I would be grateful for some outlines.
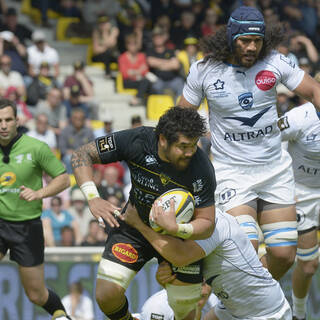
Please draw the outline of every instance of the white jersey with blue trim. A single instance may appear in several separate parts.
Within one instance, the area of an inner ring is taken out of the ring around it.
[[[281,157],[281,138],[280,131],[277,126],[276,89],[277,84],[281,82],[290,90],[294,90],[302,81],[305,72],[285,56],[273,51],[268,57],[258,61],[250,68],[236,66],[221,62],[210,62],[202,63],[203,60],[197,61],[192,65],[182,94],[189,103],[198,106],[203,98],[207,98],[209,110],[209,120],[211,131],[212,152],[215,160],[233,164],[264,164]]]
[[[214,293],[222,302],[232,316],[246,319],[255,316],[262,316],[279,311],[285,302],[285,298],[278,282],[272,278],[271,274],[262,265],[248,237],[242,230],[234,217],[216,208],[216,225],[215,230],[210,238],[203,240],[196,240],[196,243],[205,251],[206,255],[204,259],[204,276],[209,285],[211,285]]]
[[[310,187],[320,187],[320,115],[316,110],[313,104],[308,102],[285,113],[279,120],[279,126],[281,131],[282,139],[288,142],[288,151],[292,158],[292,164],[294,172],[295,180],[298,183]]]

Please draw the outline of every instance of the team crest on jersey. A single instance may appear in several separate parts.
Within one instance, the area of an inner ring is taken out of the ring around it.
[[[224,84],[225,82],[220,80],[219,78],[214,84],[215,88],[215,90],[223,90],[224,88]]]
[[[278,126],[280,130],[281,131],[282,131],[290,127],[288,120],[288,117],[286,116],[282,117],[278,120]]]
[[[296,208],[296,215],[297,223],[299,224],[303,224],[305,220],[306,216],[306,214],[299,208],[300,209]]]
[[[167,185],[169,183],[170,179],[169,177],[162,173],[160,173],[160,179],[163,185]]]
[[[253,104],[253,96],[251,92],[247,92],[247,93],[242,94],[238,96],[238,100],[239,104],[240,105],[242,109],[247,110],[251,109],[251,108]]]
[[[276,77],[273,72],[267,70],[263,70],[259,72],[258,73],[255,78],[255,83],[258,88],[263,91],[267,91],[271,89],[275,86],[276,82]]]
[[[136,249],[130,244],[124,243],[117,243],[112,246],[112,252],[115,257],[121,261],[127,263],[135,263],[138,259],[138,253]]]
[[[162,314],[151,313],[150,318],[152,320],[164,320],[164,315]]]
[[[219,204],[225,204],[231,200],[229,199],[231,199],[236,196],[236,190],[231,188],[226,188],[222,190],[219,195]]]
[[[0,185],[3,186],[9,186],[13,184],[16,180],[16,176],[15,173],[11,172],[7,172],[3,173],[0,177]]]
[[[110,136],[103,137],[99,139],[98,140],[97,145],[98,143],[98,148],[100,152],[101,153],[108,152],[116,150],[116,146],[115,142],[114,135],[110,135]]]
[[[153,155],[148,155],[146,156],[145,157],[145,161],[147,166],[150,165],[156,164],[158,163],[156,159]]]

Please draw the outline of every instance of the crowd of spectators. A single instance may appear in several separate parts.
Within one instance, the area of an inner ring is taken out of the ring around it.
[[[254,6],[262,11],[267,24],[282,23],[286,38],[277,49],[311,75],[319,77],[320,22],[320,2],[315,0],[113,0],[62,0],[58,1],[32,0],[31,5],[41,11],[41,26],[55,32],[46,14],[49,8],[66,17],[76,17],[81,21],[70,26],[69,32],[80,37],[90,37],[92,42],[92,61],[105,64],[105,78],[115,78],[110,63],[116,63],[125,88],[134,88],[138,93],[129,100],[130,107],[145,105],[148,94],[170,94],[177,100],[182,93],[183,85],[191,64],[205,55],[201,50],[201,39],[216,33],[236,6],[243,5]],[[109,113],[99,114],[99,106],[96,102],[93,83],[88,75],[83,61],[74,61],[72,73],[61,79],[59,52],[47,40],[43,28],[33,25],[32,29],[18,22],[19,11],[7,5],[6,0],[0,0],[0,96],[17,102],[21,132],[46,142],[52,150],[65,164],[67,172],[71,174],[70,155],[74,149],[96,138],[113,132],[113,115]],[[90,213],[82,193],[75,186],[56,197],[44,201],[43,221],[46,232],[46,246],[102,245],[107,235]],[[94,167],[94,179],[101,196],[118,206],[123,205],[127,199],[131,181],[126,166],[118,163],[113,165]],[[278,109],[280,115],[303,101],[283,86],[278,86]],[[140,116],[132,116],[131,127],[141,126],[142,122]],[[91,122],[98,119],[103,123],[103,128],[93,129]]]

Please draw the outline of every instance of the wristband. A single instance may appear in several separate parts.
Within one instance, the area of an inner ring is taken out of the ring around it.
[[[101,197],[100,196],[96,187],[95,183],[92,181],[88,181],[84,183],[79,187],[87,200],[88,201],[97,197]]]
[[[193,225],[190,223],[186,223],[188,224],[178,224],[178,232],[177,230],[176,236],[184,239],[187,239],[191,237],[193,233]]]

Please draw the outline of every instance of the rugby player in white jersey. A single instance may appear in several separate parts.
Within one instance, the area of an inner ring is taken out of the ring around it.
[[[204,50],[209,53],[204,59],[194,63],[190,69],[179,105],[197,108],[205,96],[208,102],[213,160],[217,178],[216,205],[236,217],[257,250],[258,240],[257,222],[260,226],[266,242],[268,268],[275,279],[280,279],[294,262],[297,242],[297,231],[294,192],[294,183],[290,157],[287,152],[281,150],[281,134],[277,126],[276,87],[280,82],[299,95],[303,96],[319,109],[320,103],[320,85],[290,60],[274,50],[282,38],[281,28],[276,26],[265,28],[262,14],[254,7],[239,7],[231,14],[227,27],[221,29],[204,43]]]
[[[216,209],[215,230],[211,236],[204,240],[182,240],[178,238],[158,233],[143,223],[134,208],[130,205],[125,214],[125,221],[140,232],[162,256],[166,260],[176,266],[182,267],[203,258],[203,274],[206,281],[212,288],[215,295],[220,299],[221,303],[215,306],[211,316],[215,320],[292,320],[291,309],[278,282],[272,276],[262,265],[246,234],[242,230],[233,216]],[[154,221],[170,234],[176,226],[176,220],[173,201],[170,211],[166,212],[155,202],[152,208]],[[180,295],[174,300],[181,305],[186,302],[182,291]],[[162,272],[162,276],[157,278],[171,278]],[[166,283],[166,289],[170,287],[170,283]],[[190,313],[188,319],[192,318]],[[164,267],[168,268],[168,264]]]
[[[288,141],[288,151],[292,159],[295,182],[295,189],[298,229],[297,263],[293,271],[292,284],[292,289],[293,311],[294,319],[306,319],[306,307],[308,296],[308,292],[311,284],[312,278],[316,271],[319,263],[319,251],[317,235],[317,231],[319,224],[320,196],[320,115],[311,103],[306,103],[301,106],[294,108],[285,114],[280,118],[278,123],[280,128],[283,140]]]

